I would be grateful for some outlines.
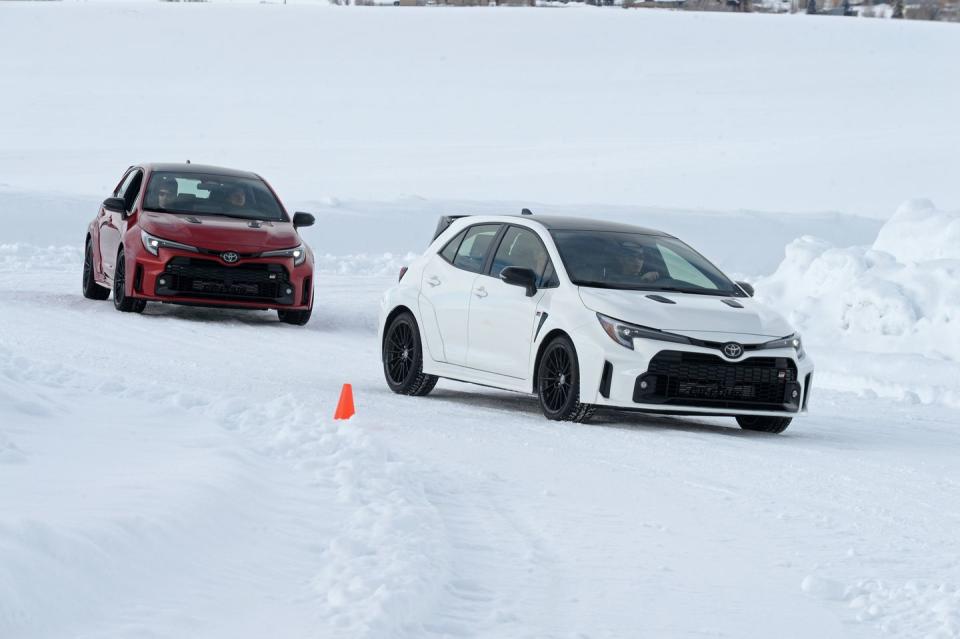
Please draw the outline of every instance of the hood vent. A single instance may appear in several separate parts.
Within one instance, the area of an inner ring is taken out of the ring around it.
[[[194,224],[202,224],[202,222],[195,217],[193,216],[189,216],[185,218],[187,222]]]
[[[668,304],[675,304],[677,303],[673,300],[660,295],[652,294],[646,296],[647,298],[661,303]]]
[[[248,223],[248,226],[251,228],[258,229],[256,228],[261,228],[262,224],[258,221],[257,220],[253,220]]]
[[[727,305],[733,308],[744,308],[743,305],[736,301],[731,299],[722,299],[721,301]]]

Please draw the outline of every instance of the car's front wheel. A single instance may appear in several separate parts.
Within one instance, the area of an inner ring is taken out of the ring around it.
[[[779,434],[783,432],[792,423],[792,418],[787,418],[756,416],[737,416],[736,419],[740,427],[747,430]]]
[[[118,311],[139,313],[143,311],[146,305],[146,301],[127,296],[126,294],[125,283],[127,275],[125,260],[123,249],[121,249],[118,254],[114,276],[113,286],[114,306]]]
[[[382,356],[384,372],[387,383],[391,390],[399,394],[417,396],[427,395],[436,385],[438,377],[423,373],[423,351],[416,319],[409,313],[402,313],[392,320],[385,333],[382,350]]]
[[[278,309],[277,313],[279,321],[285,323],[293,325],[302,326],[308,323],[312,314],[312,306],[311,309],[294,311],[288,310]]]
[[[102,287],[96,283],[94,275],[92,243],[89,238],[86,243],[83,268],[82,283],[82,288],[83,296],[88,299],[99,300],[106,300],[110,294],[110,289]]]
[[[540,358],[537,374],[537,392],[541,408],[545,416],[550,420],[584,422],[594,413],[594,406],[580,402],[579,366],[576,351],[572,342],[565,336],[558,336],[547,345]]]

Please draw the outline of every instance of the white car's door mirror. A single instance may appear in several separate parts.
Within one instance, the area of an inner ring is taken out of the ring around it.
[[[755,293],[754,287],[750,284],[746,282],[742,281],[738,281],[737,284],[749,297],[753,297]]]
[[[531,297],[536,293],[537,289],[536,282],[538,277],[532,269],[519,267],[506,267],[500,273],[500,279],[508,284],[526,288],[526,296]]]

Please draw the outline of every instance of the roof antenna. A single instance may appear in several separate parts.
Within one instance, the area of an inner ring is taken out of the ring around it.
[[[186,164],[191,164],[191,162],[188,158],[186,161]]]
[[[521,215],[533,215],[532,211],[531,210],[527,208],[523,208],[521,212]]]

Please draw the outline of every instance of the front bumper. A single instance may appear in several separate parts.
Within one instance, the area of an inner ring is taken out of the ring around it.
[[[672,414],[792,416],[806,412],[813,378],[813,364],[809,355],[797,360],[795,350],[788,348],[753,351],[737,359],[728,359],[720,351],[698,346],[639,339],[634,341],[635,349],[631,350],[613,342],[604,332],[598,332],[577,346],[581,372],[581,393],[585,402],[613,408]],[[744,343],[751,343],[744,335]]]
[[[136,257],[134,270],[130,279],[135,297],[146,300],[182,304],[237,308],[305,310],[312,307],[312,259],[298,266],[293,266],[293,258],[243,258],[234,264],[227,264],[218,257],[162,248],[158,257],[145,252]]]

